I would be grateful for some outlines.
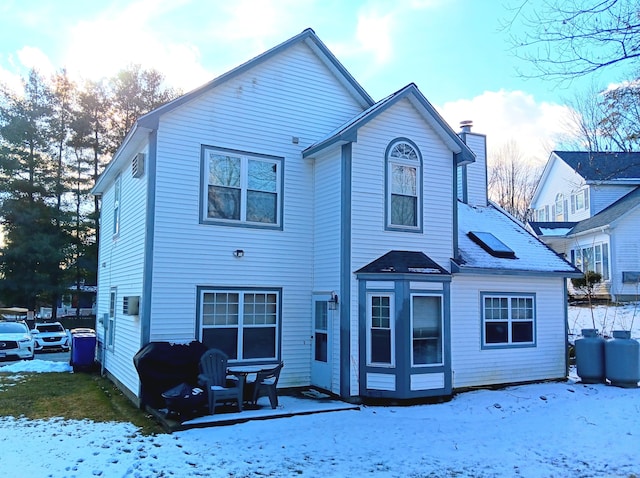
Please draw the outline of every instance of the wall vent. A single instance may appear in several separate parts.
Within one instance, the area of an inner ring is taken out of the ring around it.
[[[145,153],[139,153],[134,156],[132,163],[132,176],[135,178],[140,178],[144,175],[145,157]]]
[[[123,296],[123,315],[139,315],[139,302],[140,296]]]

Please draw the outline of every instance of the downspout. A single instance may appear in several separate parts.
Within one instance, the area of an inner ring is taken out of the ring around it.
[[[351,365],[351,336],[350,331],[351,323],[351,192],[352,170],[352,142],[342,145],[341,154],[341,200],[340,223],[340,300],[339,304],[340,322],[340,396],[347,399],[351,397],[350,387]]]

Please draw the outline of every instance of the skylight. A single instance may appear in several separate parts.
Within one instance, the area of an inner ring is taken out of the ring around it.
[[[494,257],[514,259],[516,258],[514,251],[502,242],[491,233],[487,232],[470,231],[468,235],[473,241]]]

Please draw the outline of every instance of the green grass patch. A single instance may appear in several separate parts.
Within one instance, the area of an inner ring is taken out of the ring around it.
[[[109,380],[96,374],[80,373],[26,373],[14,374],[0,373],[0,414],[4,416],[23,417],[31,419],[44,419],[56,417],[78,420],[86,419],[98,422],[129,422],[140,428],[142,433],[147,434],[165,433],[160,425],[149,415],[137,407]]]

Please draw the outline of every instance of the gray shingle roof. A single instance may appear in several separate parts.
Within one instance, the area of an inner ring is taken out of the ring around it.
[[[607,226],[632,209],[640,205],[640,186],[628,194],[595,215],[576,224],[574,228],[569,232],[568,236],[596,228]]]
[[[389,252],[358,270],[357,273],[410,273],[433,274],[443,274],[448,275],[447,271],[423,253],[414,251],[398,251],[394,250]]]
[[[633,152],[629,153],[621,152],[582,152],[560,151],[553,151],[553,153],[559,157],[587,181],[603,181],[615,179],[640,179],[640,152]]]

